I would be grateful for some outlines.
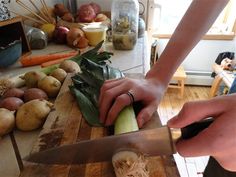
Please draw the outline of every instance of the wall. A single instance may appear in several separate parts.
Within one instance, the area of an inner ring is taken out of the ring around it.
[[[234,52],[236,53],[236,39],[235,39],[231,41],[215,40],[203,40],[199,42],[182,63],[188,75],[189,80],[188,80],[187,84],[202,85],[210,85],[212,80],[210,76],[210,74],[212,71],[212,65],[215,61],[215,60],[219,53],[227,51]],[[158,52],[159,56],[164,49],[168,41],[169,40],[163,39],[159,39],[158,42]],[[192,74],[190,73],[196,73],[193,75],[200,75],[205,76],[207,77],[202,77],[196,80],[190,80]],[[195,74],[198,73],[200,74]]]

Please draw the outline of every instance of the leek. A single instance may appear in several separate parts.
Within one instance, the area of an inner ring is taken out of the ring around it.
[[[115,122],[114,127],[114,134],[116,135],[124,133],[126,133],[139,130],[138,125],[137,123],[135,114],[132,106],[127,106],[120,112]]]
[[[111,57],[111,53],[107,52],[97,53],[103,43],[101,43],[90,51],[80,56],[76,56],[71,59],[78,63],[80,67],[82,72],[77,74],[72,77],[73,85],[69,87],[71,91],[75,96],[77,101],[84,118],[91,126],[102,126],[99,122],[99,111],[98,104],[99,92],[101,87],[105,80],[117,78],[124,77],[123,73],[118,69],[112,67],[103,62]],[[148,177],[148,172],[146,166],[147,163],[144,156],[131,150],[127,150],[118,152],[113,155],[112,162],[116,176],[119,177],[128,177],[132,176],[143,177]],[[115,135],[137,131],[139,130],[133,106],[127,106],[120,112],[114,124],[114,131]]]
[[[148,177],[149,173],[147,167],[147,162],[142,154],[135,152],[131,149],[122,150],[115,153],[112,158],[112,162],[115,173],[117,177],[128,177],[132,176],[143,177]],[[137,131],[139,130],[134,111],[133,106],[127,106],[120,112],[115,122],[114,127],[114,131],[115,135],[132,132],[133,131]]]

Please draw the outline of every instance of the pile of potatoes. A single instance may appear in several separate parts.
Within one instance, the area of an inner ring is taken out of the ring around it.
[[[45,121],[49,113],[53,109],[53,104],[48,101],[49,98],[54,99],[58,94],[60,90],[62,84],[67,75],[68,72],[79,72],[80,70],[78,65],[73,63],[71,64],[72,61],[66,61],[61,64],[60,67],[55,70],[49,75],[44,74],[43,72],[37,71],[32,71],[25,73],[22,77],[23,80],[25,80],[25,88],[12,88],[6,91],[0,99],[0,137],[12,131],[15,126],[20,130],[25,131],[29,131],[34,130],[41,127]],[[70,66],[73,65],[73,67]]]

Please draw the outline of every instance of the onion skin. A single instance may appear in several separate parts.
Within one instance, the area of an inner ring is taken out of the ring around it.
[[[23,104],[25,103],[19,98],[15,97],[8,97],[4,99],[0,102],[0,107],[3,108],[7,109],[11,111],[15,111]]]
[[[76,47],[80,49],[82,49],[88,47],[89,43],[88,39],[84,37],[80,37],[77,42],[77,43]]]
[[[109,18],[104,14],[98,14],[95,19],[94,21],[96,22],[100,22],[105,21]]]
[[[15,119],[14,112],[4,108],[0,108],[0,136],[6,135],[8,133],[12,131],[15,125]]]
[[[93,21],[96,16],[96,14],[92,6],[88,4],[84,4],[83,6],[82,4],[78,10],[77,15],[79,19],[80,22],[84,22],[89,23]]]
[[[98,14],[101,12],[101,8],[100,5],[99,5],[96,3],[92,2],[88,5],[91,5],[97,15]]]
[[[24,91],[18,88],[12,88],[8,90],[7,90],[2,97],[2,98],[13,97],[22,98],[24,94]]]
[[[57,27],[56,28],[53,35],[54,41],[59,44],[65,44],[67,40],[66,37],[67,39],[67,34],[69,31],[69,29],[65,27],[61,26]]]
[[[70,13],[65,13],[62,17],[61,16],[62,20],[69,22],[74,22],[74,18],[72,14]]]
[[[53,9],[54,14],[60,17],[62,17],[64,14],[69,12],[69,10],[63,5],[65,4],[59,3],[54,5],[54,11]]]
[[[24,97],[24,101],[26,102],[36,99],[43,99],[48,100],[48,97],[46,93],[42,90],[38,88],[29,88],[31,89],[27,89],[25,92]]]
[[[81,29],[77,28],[71,28],[69,32],[67,34],[67,44],[72,47],[75,47],[74,42],[81,37],[84,37],[85,36],[84,33]]]

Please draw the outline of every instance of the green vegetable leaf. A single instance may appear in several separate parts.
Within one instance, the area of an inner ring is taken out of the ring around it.
[[[98,52],[104,42],[102,41],[93,49],[81,55],[78,55],[70,59],[78,63],[80,67],[82,72],[77,74],[72,77],[72,80],[74,85],[70,87],[71,92],[75,95],[77,101],[83,115],[86,120],[90,125],[97,126],[101,126],[99,119],[99,115],[98,100],[101,86],[102,86],[105,80],[110,79],[124,77],[123,73],[118,69],[112,67],[108,65],[105,61],[109,59],[113,54],[109,52]]]
[[[100,42],[100,43],[96,45],[93,49],[89,50],[86,52],[80,55],[80,54],[77,55],[69,59],[73,61],[74,61],[80,65],[81,61],[85,58],[94,62],[97,63],[110,59],[110,58],[113,54],[114,53],[103,51],[104,52],[99,52],[99,49],[103,46],[101,45],[105,42],[103,41]]]
[[[83,116],[86,120],[91,126],[102,126],[100,122],[99,121],[99,112],[97,107],[93,105],[93,104],[88,97],[87,97],[80,91],[73,86],[69,86],[70,90],[75,96],[78,104],[83,115]]]

